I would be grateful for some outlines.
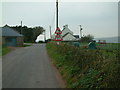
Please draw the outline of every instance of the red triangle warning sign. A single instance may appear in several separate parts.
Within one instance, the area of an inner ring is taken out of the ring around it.
[[[58,27],[55,32],[56,35],[54,41],[62,41],[63,40],[61,36],[62,31],[61,31],[59,27]]]

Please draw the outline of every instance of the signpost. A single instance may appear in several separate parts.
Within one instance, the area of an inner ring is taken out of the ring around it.
[[[54,41],[62,41],[62,39],[61,35],[62,31],[60,29],[58,25],[58,0],[56,0],[56,28]],[[59,44],[59,43],[60,42],[56,43]]]
[[[55,32],[56,35],[54,41],[62,41],[61,32],[62,34],[62,32],[59,27],[58,27]]]

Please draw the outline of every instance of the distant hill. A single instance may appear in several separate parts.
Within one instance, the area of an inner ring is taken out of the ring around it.
[[[107,43],[120,43],[120,36],[118,37],[112,37],[100,38],[96,38],[94,39],[98,41],[99,40],[106,40]]]

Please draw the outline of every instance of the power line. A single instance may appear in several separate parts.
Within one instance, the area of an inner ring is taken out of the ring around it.
[[[53,27],[54,27],[55,21],[55,16],[56,12],[55,11],[55,7],[54,10],[52,17],[51,26],[51,32]]]
[[[55,8],[54,10],[54,14],[53,15],[52,22],[51,27],[52,25],[52,28],[55,23]]]
[[[50,28],[50,40],[52,37],[51,30],[51,26],[49,26]]]

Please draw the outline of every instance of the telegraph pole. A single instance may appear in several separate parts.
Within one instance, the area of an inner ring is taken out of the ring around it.
[[[58,28],[58,0],[56,0],[56,28]]]
[[[55,33],[56,35],[54,39],[54,41],[62,41],[63,40],[61,36],[62,31],[60,29],[58,25],[58,0],[56,0],[56,29]],[[59,45],[59,42],[56,43]]]
[[[44,41],[46,41],[46,37],[45,30],[44,31]]]
[[[22,33],[22,20],[21,22],[21,35]]]

